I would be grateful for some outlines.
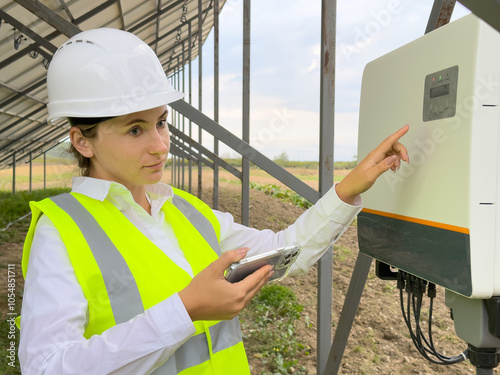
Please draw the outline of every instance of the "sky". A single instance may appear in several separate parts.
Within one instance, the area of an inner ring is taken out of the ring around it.
[[[320,49],[321,0],[251,0],[250,124],[250,144],[272,159],[285,151],[289,160],[319,160]],[[337,29],[334,161],[355,161],[357,153],[357,131],[362,72],[367,63],[424,35],[434,0],[337,0]],[[242,48],[243,0],[227,0],[220,14],[219,123],[237,136],[241,137],[242,117]],[[202,111],[209,116],[213,117],[213,32],[203,45]],[[193,91],[193,105],[198,106],[198,59],[192,63]],[[457,2],[452,17],[452,21],[470,12]],[[238,153],[221,144],[219,153],[224,157],[237,157]],[[202,138],[202,144],[212,150],[213,138],[205,132]]]

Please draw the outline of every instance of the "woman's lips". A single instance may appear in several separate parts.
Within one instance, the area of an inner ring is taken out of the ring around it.
[[[162,161],[156,164],[146,166],[146,168],[157,169],[159,169],[163,167],[164,163],[164,161]]]

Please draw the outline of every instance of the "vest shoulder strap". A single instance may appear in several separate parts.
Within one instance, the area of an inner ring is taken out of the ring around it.
[[[183,214],[199,232],[220,258],[221,252],[219,244],[220,238],[220,224],[217,219],[211,208],[202,201],[190,194],[179,189],[173,188],[174,191],[174,195],[172,199],[172,204],[183,213]]]

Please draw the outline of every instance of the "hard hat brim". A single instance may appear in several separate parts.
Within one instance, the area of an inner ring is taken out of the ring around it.
[[[51,102],[47,104],[49,115],[47,122],[51,125],[59,120],[70,117],[82,118],[99,117],[117,117],[154,108],[174,102],[183,98],[184,94],[179,91],[172,90],[172,91],[157,94],[153,97],[148,97],[146,101],[138,97],[110,98],[109,100],[101,99],[100,105],[101,111],[96,111],[95,100],[75,100],[71,102],[65,101],[60,103],[56,101]],[[50,117],[50,113],[58,114]]]

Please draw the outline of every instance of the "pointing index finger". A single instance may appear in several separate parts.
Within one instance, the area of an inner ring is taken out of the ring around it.
[[[402,144],[397,141],[406,134],[409,130],[409,124],[407,124],[394,133],[388,137],[379,145],[380,151],[386,153],[393,150],[400,154],[404,161],[407,157],[406,148]]]

